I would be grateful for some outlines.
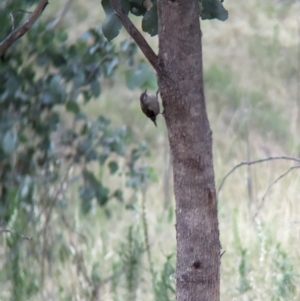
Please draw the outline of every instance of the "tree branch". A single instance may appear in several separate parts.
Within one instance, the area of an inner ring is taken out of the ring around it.
[[[115,13],[118,17],[128,33],[134,40],[145,56],[150,63],[156,71],[157,73],[161,74],[162,72],[161,68],[159,66],[158,61],[158,57],[154,52],[143,36],[135,26],[124,12],[121,6],[120,1],[121,0],[110,0],[111,5],[114,9]]]
[[[266,197],[271,188],[280,180],[284,177],[291,171],[295,169],[296,169],[300,168],[300,166],[298,165],[290,168],[285,172],[282,174],[277,178],[270,184],[265,192],[265,193],[262,198],[259,207],[258,207],[256,212],[253,217],[252,221],[254,221],[263,205]]]
[[[24,35],[32,26],[36,21],[40,15],[41,15],[45,8],[48,4],[48,0],[40,0],[40,1],[31,15],[20,27],[10,33],[0,44],[0,56],[4,55],[5,51],[16,41]]]
[[[225,176],[222,180],[217,191],[217,199],[219,194],[219,193],[225,182],[228,177],[238,168],[245,165],[251,165],[264,162],[266,161],[277,160],[289,160],[294,161],[300,163],[300,158],[284,156],[279,156],[277,157],[270,157],[253,161],[247,162],[242,162],[232,168]]]

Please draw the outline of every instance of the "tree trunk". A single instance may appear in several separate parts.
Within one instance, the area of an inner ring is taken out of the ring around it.
[[[198,0],[158,0],[159,38],[159,65],[165,74],[159,74],[159,88],[161,93],[168,132],[169,141],[172,154],[176,208],[177,256],[176,285],[177,301],[189,300],[214,301],[219,300],[219,286],[220,248],[215,187],[212,152],[212,136],[206,112],[203,83],[201,36]]]

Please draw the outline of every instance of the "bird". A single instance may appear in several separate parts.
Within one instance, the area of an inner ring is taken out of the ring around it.
[[[158,100],[158,95],[159,91],[157,91],[156,95],[147,94],[147,88],[140,96],[140,104],[142,111],[146,116],[152,120],[156,127],[157,127],[156,121],[156,117],[160,112],[160,108]]]

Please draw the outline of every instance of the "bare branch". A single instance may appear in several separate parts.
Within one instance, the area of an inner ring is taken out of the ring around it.
[[[294,166],[290,168],[285,172],[282,174],[270,184],[266,191],[256,212],[253,217],[252,221],[254,221],[263,205],[266,197],[271,188],[280,180],[284,177],[291,171],[295,169],[296,169],[300,168],[299,164],[298,166]]]
[[[48,28],[54,29],[58,27],[58,26],[64,18],[70,7],[71,3],[72,0],[65,0],[65,2],[62,8],[58,14],[57,18],[48,25]]]
[[[141,50],[150,63],[156,71],[156,72],[160,74],[161,72],[158,62],[158,57],[154,52],[150,46],[142,35],[129,18],[124,12],[121,6],[120,1],[121,0],[110,0],[111,5],[113,8],[116,14],[129,34],[134,40]]]
[[[278,156],[276,157],[270,157],[262,159],[252,161],[248,162],[242,162],[237,165],[230,170],[225,176],[222,180],[217,191],[217,199],[219,194],[219,193],[223,186],[227,178],[237,169],[242,166],[247,165],[251,165],[268,161],[275,160],[287,160],[294,161],[300,163],[300,158],[284,156]]]
[[[10,33],[0,44],[0,56],[4,55],[5,51],[16,41],[24,35],[32,26],[36,21],[40,15],[41,15],[45,8],[48,4],[48,0],[40,0],[40,1],[35,9],[31,15],[21,26]]]

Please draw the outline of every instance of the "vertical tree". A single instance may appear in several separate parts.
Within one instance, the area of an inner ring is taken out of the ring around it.
[[[140,48],[157,73],[159,87],[161,94],[172,156],[174,176],[174,187],[176,203],[177,261],[176,277],[177,295],[177,301],[188,300],[215,301],[219,300],[219,286],[220,248],[212,152],[212,134],[207,116],[204,96],[201,35],[199,16],[203,19],[217,19],[226,20],[228,15],[220,0],[102,0],[102,5],[106,14],[106,18],[103,25],[103,33],[110,40],[117,36],[122,24]],[[143,16],[142,25],[143,30],[155,36],[158,32],[159,42],[159,54],[155,54],[141,34],[126,15],[130,12],[138,16]],[[20,27],[0,44],[0,56],[18,38],[24,33]],[[48,2],[40,0],[43,9]]]
[[[126,7],[126,1],[110,0],[110,4],[128,32],[136,42],[157,73],[159,88],[162,99],[173,163],[176,210],[177,262],[176,276],[177,300],[219,300],[219,286],[220,248],[212,150],[212,135],[206,111],[203,82],[202,50],[199,14],[204,19],[217,18],[224,21],[228,16],[220,1],[176,0],[142,1],[144,6],[138,6],[136,1],[129,1]],[[139,32],[130,21],[126,14],[129,11],[144,16],[142,24],[143,29],[154,36],[158,31],[159,45],[159,53],[156,55]],[[107,18],[103,28],[110,39],[118,32],[118,22],[113,20],[116,16],[107,14]],[[105,9],[106,0],[101,2]],[[115,33],[111,31],[115,23]],[[110,11],[106,8],[106,13]]]
[[[219,300],[219,281],[220,249],[215,190],[212,151],[212,135],[206,112],[203,83],[201,36],[198,9],[198,1],[158,1],[159,29],[159,61],[163,66],[166,75],[159,74],[158,80],[163,102],[170,146],[173,160],[174,180],[174,186],[176,205],[177,267],[176,272],[177,300]]]

